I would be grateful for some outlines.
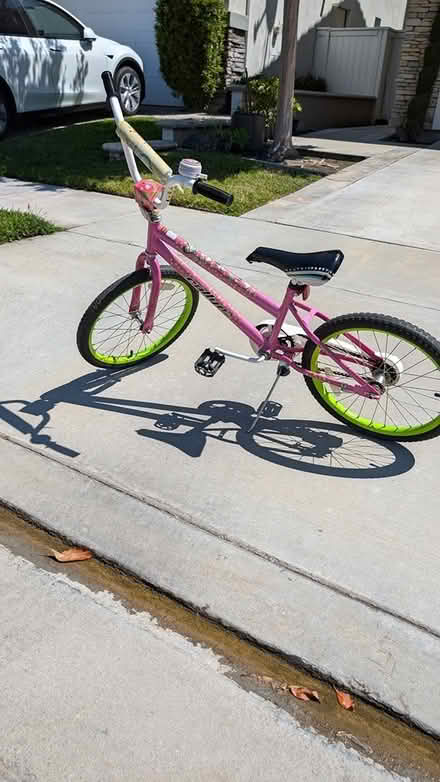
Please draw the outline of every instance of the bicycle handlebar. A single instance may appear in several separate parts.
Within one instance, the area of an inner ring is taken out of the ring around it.
[[[193,188],[193,193],[201,195],[227,206],[231,205],[233,201],[233,195],[221,189],[211,185],[200,179],[195,181]]]
[[[116,125],[116,132],[122,143],[129,168],[134,181],[141,180],[132,152],[151,170],[153,174],[161,183],[166,184],[168,180],[173,174],[172,170],[156,151],[143,139],[137,131],[124,120],[121,108],[111,72],[105,71],[101,76],[107,96],[110,102]],[[193,186],[193,193],[202,195],[227,206],[231,205],[233,201],[233,196],[225,191],[208,184],[201,179],[197,179]]]
[[[124,144],[131,149],[140,160],[149,168],[159,181],[165,184],[172,174],[172,170],[162,158],[152,148],[123,118],[119,102],[119,98],[114,85],[112,74],[108,71],[102,72],[102,79],[107,96],[111,104],[116,123],[116,133]]]
[[[136,131],[125,121],[125,120],[121,120],[116,122],[116,132],[119,137],[152,172],[160,182],[166,184],[168,177],[172,175],[172,170],[168,165]]]
[[[106,71],[101,74],[101,76],[108,99],[114,97],[118,98],[115,88],[112,75],[110,71]]]

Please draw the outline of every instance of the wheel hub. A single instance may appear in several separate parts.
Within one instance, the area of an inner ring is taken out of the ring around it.
[[[140,96],[140,88],[141,90],[140,82],[134,73],[132,74],[125,74],[122,79],[120,85],[120,93],[121,99],[124,109],[132,111],[139,102]]]
[[[402,363],[396,356],[376,353],[381,359],[376,368],[373,370],[372,375],[373,380],[381,386],[384,390],[389,387],[397,385],[400,381],[401,375],[404,370]]]

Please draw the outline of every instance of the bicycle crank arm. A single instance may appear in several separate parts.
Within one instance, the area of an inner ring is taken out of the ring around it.
[[[266,356],[262,355],[256,357],[254,356],[249,356],[242,354],[235,353],[221,348],[215,348],[215,351],[224,355],[231,358],[248,362],[249,363],[260,363],[266,360]]]

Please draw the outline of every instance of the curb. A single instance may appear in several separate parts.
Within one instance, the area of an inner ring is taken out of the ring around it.
[[[428,628],[417,626],[408,618],[396,616],[349,593],[304,574],[255,550],[250,550],[241,542],[228,539],[203,526],[203,520],[189,517],[151,497],[144,496],[84,467],[73,467],[62,457],[52,455],[16,438],[0,433],[0,457],[4,466],[0,479],[0,495],[5,505],[17,510],[38,526],[60,535],[70,542],[93,550],[98,557],[259,645],[383,708],[435,736],[440,736],[440,694],[433,690],[426,699],[426,682],[435,680],[440,662],[440,637]]]

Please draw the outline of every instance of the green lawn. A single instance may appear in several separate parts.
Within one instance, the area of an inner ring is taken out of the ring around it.
[[[125,196],[132,196],[132,182],[128,174],[125,161],[109,161],[102,150],[102,144],[116,139],[113,119],[108,119],[26,136],[20,136],[0,143],[0,175],[94,191]],[[189,192],[173,194],[172,204],[228,214],[238,215],[293,192],[318,179],[309,175],[294,175],[278,169],[271,169],[257,163],[244,160],[237,155],[214,153],[192,153],[177,151],[162,155],[174,170],[183,156],[195,156],[201,161],[211,183],[234,194],[234,204],[228,208],[199,196],[194,196]],[[145,139],[160,138],[161,131],[150,117],[139,117],[129,121]]]
[[[25,212],[6,209],[0,209],[0,244],[31,237],[50,234],[59,230],[53,225],[42,218],[29,212]]]

